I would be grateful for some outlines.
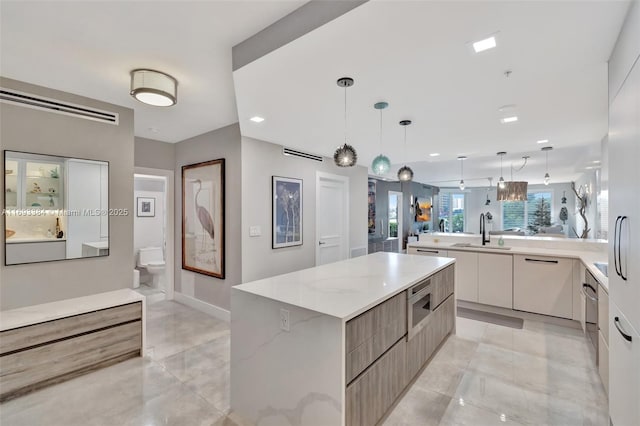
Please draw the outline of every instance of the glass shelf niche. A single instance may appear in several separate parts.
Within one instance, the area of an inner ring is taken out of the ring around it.
[[[18,161],[7,160],[5,166],[5,204],[8,209],[17,208],[18,204],[18,175],[19,165]]]

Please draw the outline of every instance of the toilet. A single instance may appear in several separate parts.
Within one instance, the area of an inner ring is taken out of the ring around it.
[[[165,264],[162,247],[148,247],[139,249],[137,267],[144,270],[152,276],[152,287],[157,288],[159,287],[159,282],[160,276],[164,274],[165,270]]]

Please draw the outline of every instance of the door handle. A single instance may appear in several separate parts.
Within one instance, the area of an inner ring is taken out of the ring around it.
[[[618,227],[618,223],[621,217],[622,216],[617,216],[616,221],[614,227],[614,235],[613,248],[614,254],[613,252],[615,272],[619,277],[619,272],[617,260],[617,244],[618,232],[617,234]]]
[[[624,221],[627,219],[627,216],[622,216],[619,223],[618,245],[618,263],[620,271],[619,276],[625,281],[627,281],[627,276],[623,274],[623,269],[621,253],[621,249],[622,229]]]
[[[323,241],[319,241],[319,245],[322,245],[327,244]]]
[[[593,294],[597,294],[596,290],[590,285],[586,283],[583,284],[583,289],[582,293],[588,298],[593,301],[597,303],[598,299],[596,296],[595,298],[591,296],[587,293],[586,289],[589,288],[595,293]]]
[[[556,260],[547,260],[539,259],[525,258],[525,261],[530,262],[536,262],[545,263],[556,264],[560,263]]]
[[[626,333],[621,327],[619,317],[615,317],[614,319],[614,323],[617,329],[623,337],[626,340],[630,342],[632,341],[632,336]]]

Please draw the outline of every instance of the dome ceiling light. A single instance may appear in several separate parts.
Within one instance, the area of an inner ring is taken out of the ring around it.
[[[178,83],[175,78],[163,72],[147,69],[136,69],[131,71],[131,78],[130,95],[140,102],[150,105],[163,107],[172,106],[177,103],[177,87]]]

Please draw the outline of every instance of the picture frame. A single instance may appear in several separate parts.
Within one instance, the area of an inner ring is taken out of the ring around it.
[[[272,176],[272,249],[299,246],[303,244],[303,180],[301,179],[276,176]]]
[[[137,217],[155,217],[155,201],[156,201],[155,197],[137,197]]]
[[[225,279],[225,159],[217,159],[208,161],[182,166],[182,269],[187,270],[221,279]]]

